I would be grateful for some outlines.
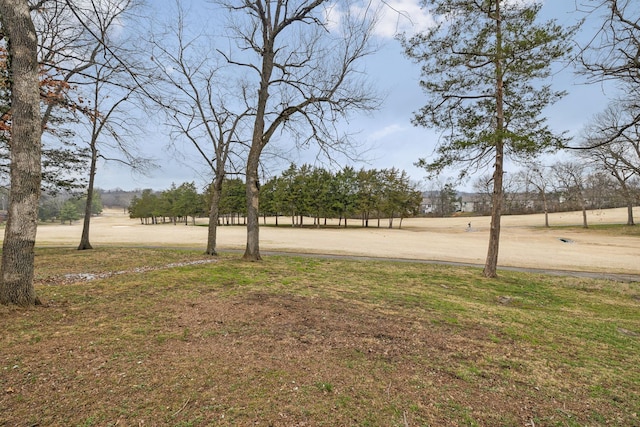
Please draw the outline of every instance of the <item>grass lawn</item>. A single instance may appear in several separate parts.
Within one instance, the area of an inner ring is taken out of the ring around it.
[[[272,256],[259,263],[241,262],[238,255],[225,255],[213,260],[194,251],[110,248],[79,252],[71,249],[39,249],[36,253],[38,294],[46,306],[30,309],[0,306],[0,426],[257,426],[640,426],[640,284],[573,278],[562,278],[503,271],[499,279],[484,279],[478,269],[422,264]]]
[[[564,230],[570,230],[585,233],[597,233],[614,237],[625,236],[640,237],[640,226],[631,226],[624,224],[602,224],[597,223],[593,224],[588,224],[588,229],[585,229],[581,226],[574,225],[570,226],[552,226],[551,229]]]

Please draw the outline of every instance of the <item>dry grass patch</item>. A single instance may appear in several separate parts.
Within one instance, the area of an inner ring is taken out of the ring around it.
[[[245,263],[227,256],[208,264],[191,264],[208,258],[188,251],[121,249],[81,252],[49,249],[38,251],[38,292],[48,306],[29,310],[0,307],[0,425],[42,425],[111,426],[142,425],[200,426],[213,425],[338,426],[496,425],[517,426],[637,425],[640,399],[640,348],[640,285],[503,272],[499,280],[482,279],[478,270],[431,265],[286,257],[270,257],[262,263]],[[88,280],[78,273],[101,273],[122,272]]]

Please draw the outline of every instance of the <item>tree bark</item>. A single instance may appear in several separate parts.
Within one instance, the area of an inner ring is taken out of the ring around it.
[[[545,227],[548,228],[549,228],[549,221],[548,208],[548,204],[545,191],[544,193],[543,191],[543,202],[545,218]]]
[[[224,175],[217,173],[212,186],[212,197],[210,207],[209,219],[208,234],[206,254],[216,256],[217,252],[216,248],[217,242],[217,226],[219,222],[219,205],[221,197]]]
[[[627,203],[627,225],[632,226],[634,226],[635,225],[633,213],[633,205],[632,201],[629,200]]]
[[[485,277],[492,278],[497,277],[497,267],[499,248],[501,213],[503,200],[504,148],[504,115],[503,106],[504,98],[502,44],[502,23],[500,11],[500,1],[497,1],[495,14],[496,24],[496,56],[495,60],[496,68],[496,143],[495,167],[493,177],[493,188],[492,201],[491,220],[488,252],[483,273]]]
[[[92,209],[94,193],[94,187],[97,164],[97,151],[94,140],[91,145],[91,160],[89,172],[89,178],[85,208],[82,233],[79,245],[77,249],[80,250],[88,250],[93,249],[89,238],[90,222],[92,213]]]
[[[501,224],[501,214],[503,195],[503,148],[502,143],[496,144],[496,157],[495,168],[493,176],[494,184],[494,188],[492,196],[491,220],[488,252],[483,273],[485,277],[493,278],[497,276],[497,265],[499,249],[499,243]]]
[[[31,18],[27,1],[0,0],[0,19],[9,39],[12,126],[10,141],[10,165],[11,186],[9,200],[8,218],[4,237],[0,278],[0,303],[27,306],[39,303],[33,283],[34,271],[34,249],[37,227],[41,177],[41,137],[40,100],[37,51],[37,39],[34,25]]]
[[[633,213],[633,209],[634,203],[633,196],[631,193],[624,180],[619,180],[622,188],[624,197],[627,204],[627,225],[631,226],[635,225]]]
[[[249,261],[257,261],[262,260],[259,249],[259,179],[258,172],[260,157],[263,149],[268,140],[265,135],[265,119],[271,76],[273,71],[275,54],[274,47],[274,34],[270,34],[272,30],[268,17],[264,15],[260,17],[264,31],[263,38],[264,45],[262,56],[261,80],[259,91],[251,145],[247,159],[246,176],[247,229],[247,238],[246,247],[243,259]]]
[[[245,252],[243,256],[243,260],[254,261],[262,260],[259,249],[259,203],[258,170],[259,159],[260,153],[252,145],[247,162],[246,181],[247,220],[247,239]]]

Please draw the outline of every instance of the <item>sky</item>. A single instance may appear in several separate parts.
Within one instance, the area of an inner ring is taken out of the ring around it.
[[[392,0],[385,3],[389,5],[377,28],[377,41],[382,47],[363,64],[370,80],[384,96],[381,108],[373,112],[352,115],[348,121],[341,124],[342,128],[353,136],[362,147],[359,154],[363,161],[354,161],[344,158],[338,159],[341,166],[370,169],[396,168],[405,170],[425,191],[431,184],[424,182],[426,172],[413,164],[420,158],[428,158],[438,143],[438,134],[434,130],[412,126],[411,121],[413,113],[426,103],[425,95],[419,88],[420,68],[403,55],[400,43],[392,37],[399,31],[414,32],[430,24],[432,18],[421,10],[417,0]],[[126,190],[149,188],[160,190],[168,189],[173,184],[195,181],[197,186],[204,187],[209,179],[196,153],[185,144],[181,150],[181,158],[176,159],[168,147],[170,140],[167,133],[158,123],[153,123],[140,137],[140,142],[148,145],[159,166],[147,176],[132,173],[116,164],[100,164],[95,185],[103,189],[120,188]],[[544,112],[550,126],[557,131],[568,131],[570,135],[578,137],[582,128],[593,115],[603,110],[613,93],[598,85],[587,85],[582,77],[576,76],[574,68],[557,65],[551,81],[554,89],[565,90],[569,94]],[[541,12],[541,19],[555,19],[561,24],[572,25],[585,16],[577,10],[573,0],[545,0]],[[329,166],[316,161],[316,149],[299,153],[291,153],[290,160],[298,164],[308,163]],[[596,22],[587,21],[579,36],[584,41],[594,33]],[[274,175],[289,165],[287,160],[270,166],[270,172]],[[457,186],[460,190],[471,191],[474,178]],[[507,173],[520,168],[513,165],[507,166]],[[560,159],[569,157],[565,152],[555,156]],[[197,1],[191,8],[197,10]],[[441,176],[441,182],[449,176]],[[456,175],[456,171],[451,171],[451,176]]]

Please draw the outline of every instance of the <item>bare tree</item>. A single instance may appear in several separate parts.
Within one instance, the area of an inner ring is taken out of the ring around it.
[[[590,14],[602,13],[602,24],[596,33],[587,45],[583,47],[580,58],[583,66],[582,73],[590,77],[592,82],[612,81],[624,89],[620,101],[625,103],[630,112],[625,118],[625,122],[617,125],[617,132],[607,132],[606,137],[598,140],[597,144],[604,145],[614,140],[628,128],[640,124],[640,60],[640,3],[635,0],[599,0],[584,4]],[[571,147],[582,149],[588,148],[583,145],[579,147]]]
[[[120,59],[126,56],[123,51],[127,41],[122,30],[127,18],[137,6],[136,0],[109,0],[93,1],[50,0],[42,2],[37,18],[40,42],[40,56],[43,70],[66,84],[60,87],[74,87],[72,92],[66,93],[49,103],[43,115],[43,127],[52,117],[53,108],[61,106],[72,112],[77,121],[84,119],[88,122],[87,150],[89,154],[88,184],[83,229],[78,250],[90,249],[89,232],[95,180],[98,158],[108,161],[117,161],[132,167],[139,172],[144,172],[152,163],[137,153],[135,149],[127,140],[135,127],[130,112],[123,109],[139,82],[133,80],[132,66]]]
[[[94,196],[94,186],[98,159],[122,163],[140,172],[146,170],[151,164],[150,160],[140,155],[128,140],[136,127],[130,113],[126,108],[136,87],[130,77],[129,70],[121,61],[113,56],[127,42],[119,29],[126,17],[136,6],[133,0],[111,0],[104,2],[92,2],[83,7],[79,5],[68,6],[73,8],[67,19],[73,22],[80,20],[84,23],[78,26],[86,31],[92,54],[85,58],[86,67],[70,81],[86,99],[79,101],[76,110],[88,120],[89,128],[87,145],[90,153],[89,175],[82,233],[78,250],[92,249],[89,237],[91,214]]]
[[[95,178],[97,173],[97,163],[99,158],[123,163],[139,170],[144,167],[147,161],[136,154],[126,142],[126,138],[133,126],[128,119],[128,114],[124,109],[133,89],[126,89],[109,87],[108,79],[115,78],[117,71],[105,64],[96,64],[90,84],[93,88],[90,105],[81,109],[82,113],[89,121],[89,139],[87,143],[90,153],[89,175],[82,232],[78,250],[92,249],[89,237],[90,223],[94,193]],[[118,151],[118,157],[111,157],[108,153],[110,148]],[[107,144],[104,138],[110,138],[113,143]]]
[[[4,236],[0,282],[0,303],[28,306],[39,303],[33,284],[34,268],[34,249],[37,227],[38,202],[40,194],[41,172],[41,132],[39,70],[37,55],[37,37],[27,1],[0,0],[0,20],[2,30],[9,40],[9,64],[12,119],[10,135],[11,183],[8,218]]]
[[[572,200],[578,203],[582,211],[583,221],[583,228],[588,228],[587,213],[587,201],[585,190],[587,175],[587,167],[583,163],[573,162],[560,162],[553,165],[553,170],[556,184],[559,190],[564,194],[565,200]]]
[[[534,162],[526,166],[526,167],[522,172],[522,180],[528,185],[532,185],[542,201],[542,206],[544,213],[545,223],[545,227],[549,228],[549,193],[552,189],[552,174],[549,168],[538,162]]]
[[[606,110],[598,114],[584,132],[583,140],[581,145],[589,149],[578,152],[580,156],[589,160],[598,168],[602,168],[613,176],[618,184],[627,207],[627,225],[634,225],[633,208],[635,201],[635,196],[630,183],[636,178],[640,177],[640,122],[633,123],[632,113],[626,106],[617,102],[609,104]]]
[[[183,136],[195,148],[209,168],[213,177],[210,187],[209,222],[206,254],[216,255],[216,242],[223,183],[227,174],[239,171],[243,144],[240,133],[244,125],[243,121],[252,110],[247,103],[246,89],[240,81],[235,85],[233,76],[226,74],[217,63],[214,53],[208,48],[210,40],[205,40],[202,35],[190,38],[186,36],[184,11],[177,3],[177,21],[168,37],[170,41],[155,36],[152,42],[152,57],[157,67],[156,75],[160,80],[155,83],[156,91],[153,100],[163,106],[168,118],[168,124],[176,137]],[[233,111],[230,105],[236,107],[238,111]]]
[[[259,181],[258,170],[262,153],[277,132],[287,133],[304,145],[315,143],[326,152],[341,147],[345,140],[336,129],[335,123],[354,109],[371,109],[377,105],[371,89],[365,86],[357,67],[358,61],[371,53],[372,15],[353,17],[348,4],[330,2],[326,0],[245,0],[223,4],[231,13],[231,38],[236,48],[225,54],[229,63],[252,73],[257,96],[254,102],[254,117],[251,142],[246,165],[247,241],[243,259],[254,261],[261,259],[259,248]],[[341,6],[345,7],[338,27],[327,18]]]

